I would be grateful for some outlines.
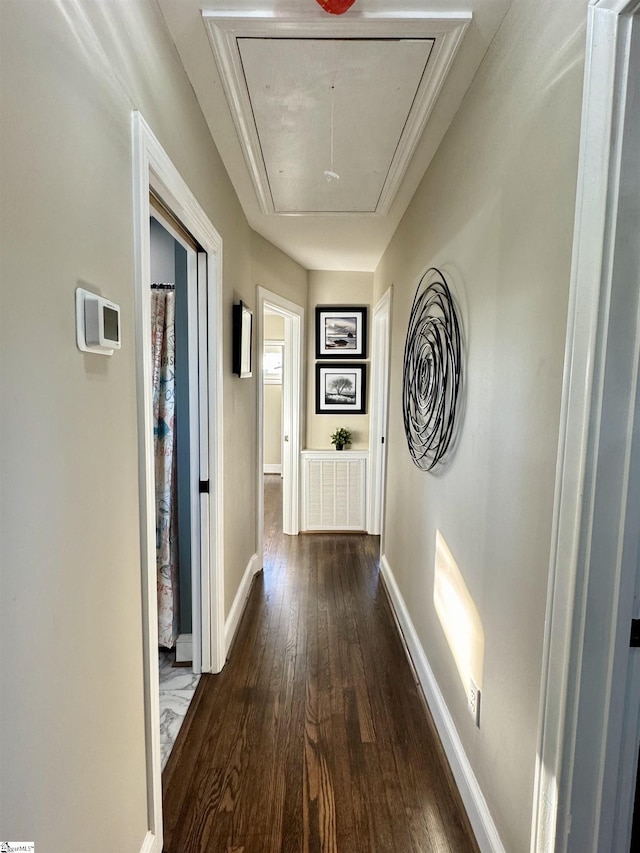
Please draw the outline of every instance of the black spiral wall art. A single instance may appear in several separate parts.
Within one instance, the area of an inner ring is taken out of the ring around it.
[[[404,425],[410,454],[416,466],[425,472],[434,469],[444,458],[455,434],[455,430],[462,376],[461,327],[449,287],[442,272],[431,267],[422,277],[418,285],[411,310],[404,354],[403,389],[403,403]]]

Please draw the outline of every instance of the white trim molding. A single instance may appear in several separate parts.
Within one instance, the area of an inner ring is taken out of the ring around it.
[[[257,553],[252,555],[246,568],[239,586],[228,616],[226,620],[224,633],[225,639],[225,655],[228,655],[230,649],[246,606],[254,576],[261,571],[262,567],[260,558]]]
[[[359,216],[376,216],[388,213],[466,31],[472,19],[472,12],[409,13],[402,15],[351,12],[338,21],[331,16],[315,17],[303,14],[295,16],[211,10],[202,11],[203,20],[220,73],[221,79],[262,214],[301,215],[301,212],[275,209],[238,43],[240,38],[359,39],[415,39],[434,40],[426,71],[419,86],[384,182],[375,210],[355,213]],[[327,214],[349,216],[349,212]],[[314,216],[323,214],[314,210]]]
[[[392,319],[391,313],[392,305],[393,286],[390,286],[373,309],[371,324],[371,380],[369,450],[370,456],[368,478],[367,521],[367,532],[372,535],[382,535],[384,527],[385,494],[387,445],[389,381]]]
[[[383,579],[407,654],[414,668],[432,716],[479,847],[482,853],[506,853],[483,794],[465,751],[455,725],[416,631],[386,556],[381,554],[380,566]]]
[[[139,853],[162,853],[162,842],[160,838],[149,830],[145,836]]]
[[[264,463],[263,468],[263,474],[281,474],[282,470],[282,465],[279,463]]]
[[[531,839],[531,853],[600,853],[629,850],[631,802],[635,780],[621,792],[620,779],[630,775],[623,765],[637,762],[637,730],[634,750],[621,750],[628,679],[629,635],[638,553],[638,482],[640,467],[632,435],[639,422],[637,408],[640,323],[638,236],[640,186],[638,164],[640,130],[638,102],[631,81],[638,78],[640,27],[631,13],[638,10],[638,0],[591,0],[588,12],[586,60],[571,281],[543,658],[540,714]]]

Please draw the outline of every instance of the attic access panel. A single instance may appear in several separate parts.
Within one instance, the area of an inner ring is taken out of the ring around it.
[[[202,12],[244,155],[263,214],[387,214],[472,15],[468,14],[427,16],[397,19],[366,17],[338,21],[306,22],[289,19]],[[325,171],[335,171],[341,178],[327,181]],[[333,170],[331,160],[332,99],[333,103]]]
[[[375,213],[434,44],[432,39],[414,40],[254,39],[238,39],[245,80],[274,209],[276,213],[342,212]],[[334,171],[340,179],[326,180],[325,171]]]

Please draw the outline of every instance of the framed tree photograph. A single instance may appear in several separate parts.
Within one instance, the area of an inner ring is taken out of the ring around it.
[[[347,358],[362,359],[367,358],[367,308],[350,306],[316,306],[316,359],[343,359]]]
[[[347,414],[364,414],[366,409],[366,364],[345,364],[316,364],[316,414],[342,413]]]

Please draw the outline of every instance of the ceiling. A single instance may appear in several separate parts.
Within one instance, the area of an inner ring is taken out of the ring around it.
[[[447,0],[424,2],[358,0],[346,15],[327,15],[314,0],[241,0],[157,0],[251,227],[308,269],[374,270],[458,107],[512,0],[465,0],[459,5]]]

